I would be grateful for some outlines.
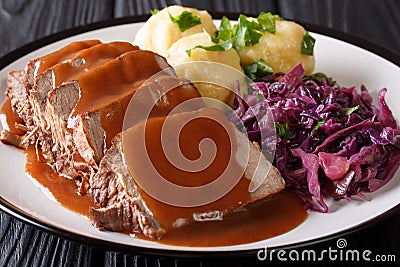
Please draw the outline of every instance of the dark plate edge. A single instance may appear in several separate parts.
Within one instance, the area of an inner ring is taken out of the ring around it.
[[[36,228],[72,241],[107,250],[158,256],[201,258],[207,257],[214,258],[255,256],[259,250],[249,250],[227,251],[207,252],[171,250],[165,250],[141,247],[116,243],[79,235],[59,228],[33,217],[28,213],[15,206],[0,196],[0,209],[14,217]],[[68,37],[98,29],[112,26],[145,21],[150,15],[143,15],[139,16],[127,17],[98,22],[76,27],[46,36],[36,40],[10,52],[0,58],[0,70],[21,57],[44,46]],[[393,63],[400,67],[400,55],[392,51],[377,44],[359,37],[322,26],[304,22],[297,21],[309,31],[332,37],[339,40],[352,44],[371,52]],[[350,234],[373,225],[400,214],[400,203],[389,210],[372,219],[353,227],[331,235],[285,246],[273,247],[275,250],[282,249],[293,249],[307,246],[330,240]],[[219,19],[223,16],[233,19],[237,18],[238,14],[234,13],[213,13],[213,18]]]

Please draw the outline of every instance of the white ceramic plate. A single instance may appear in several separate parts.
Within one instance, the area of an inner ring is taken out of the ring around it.
[[[330,236],[357,228],[378,217],[396,206],[400,203],[400,172],[391,181],[377,192],[367,194],[371,201],[364,201],[356,199],[350,202],[343,200],[336,202],[328,201],[329,213],[325,214],[310,211],[308,217],[300,226],[285,234],[266,240],[254,243],[235,246],[217,247],[181,247],[165,245],[133,238],[127,235],[110,232],[101,232],[94,228],[88,220],[74,213],[51,201],[24,173],[25,155],[14,148],[0,143],[0,207],[9,213],[41,228],[66,237],[91,243],[127,249],[132,248],[163,254],[174,253],[208,252],[251,251],[266,247],[286,247],[323,239]],[[400,64],[399,56],[381,48],[363,43],[358,43],[390,59],[389,60],[347,42],[314,32],[327,32],[326,30],[314,26],[312,35],[316,38],[315,54],[317,62],[315,71],[321,71],[333,77],[342,85],[347,86],[365,84],[375,98],[379,89],[383,87],[388,87],[387,101],[396,117],[400,119],[400,107],[397,103],[400,98],[400,68],[395,64]],[[133,41],[135,33],[142,24],[138,23],[130,23],[118,25],[115,21],[109,24],[116,26],[105,27],[98,25],[88,28],[80,28],[62,33],[39,41],[15,51],[3,58],[0,74],[0,102],[4,100],[4,92],[6,88],[6,76],[9,71],[24,68],[28,60],[43,55],[60,48],[73,41],[87,39],[99,39],[105,42],[118,40]],[[356,43],[360,41],[336,32],[334,35]],[[8,61],[12,61],[8,66],[3,65]]]

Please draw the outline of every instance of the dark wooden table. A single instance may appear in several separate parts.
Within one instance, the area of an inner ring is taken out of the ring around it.
[[[85,1],[69,0],[0,0],[0,56],[39,38],[74,27],[121,17],[148,14],[151,9],[161,9],[167,5],[178,4],[196,7],[200,9],[207,9],[212,12],[238,12],[257,15],[260,11],[271,11],[287,18],[324,26],[369,40],[395,52],[400,53],[400,1],[390,0],[272,0],[265,1],[245,0],[211,0],[195,1],[183,0],[179,1],[163,0],[133,0],[129,1],[117,0],[91,0]],[[269,265],[269,262],[258,262],[256,256],[240,259],[229,257],[215,259],[199,258],[180,258],[140,255],[132,251],[128,253],[111,251],[101,248],[89,246],[85,243],[63,239],[22,222],[0,210],[0,266],[153,266],[240,266]],[[377,254],[392,254],[396,256],[397,266],[400,266],[400,214],[392,214],[360,230],[343,236],[347,241],[349,247],[359,250],[368,249]],[[314,249],[319,251],[336,246],[336,238],[304,247],[304,249]],[[341,265],[364,265],[375,266],[376,262],[331,262],[324,263],[325,266]],[[400,88],[391,88],[396,91]]]

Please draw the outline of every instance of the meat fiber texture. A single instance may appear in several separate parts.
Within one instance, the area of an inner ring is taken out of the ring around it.
[[[121,130],[124,112],[130,98],[134,94],[141,82],[169,66],[163,58],[151,52],[140,50],[135,46],[124,42],[116,42],[104,44],[96,40],[91,40],[73,43],[44,57],[32,60],[28,63],[25,69],[11,72],[8,77],[8,87],[7,94],[11,101],[12,107],[24,121],[28,132],[23,141],[35,144],[40,150],[40,154],[45,162],[52,166],[55,171],[68,178],[83,178],[94,174],[111,138]],[[74,112],[85,98],[91,101],[99,92],[101,85],[104,85],[102,98],[106,100],[82,109],[78,113]],[[141,70],[142,66],[132,62],[141,62],[145,58],[151,68],[146,71]],[[96,84],[96,88],[88,87],[87,81],[102,80]],[[123,76],[123,68],[129,68],[131,80]],[[115,88],[104,88],[112,83]],[[116,72],[118,77],[109,74]]]

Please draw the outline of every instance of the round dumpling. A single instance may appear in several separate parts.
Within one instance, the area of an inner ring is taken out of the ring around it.
[[[135,38],[134,43],[142,49],[149,50],[164,56],[171,45],[179,39],[193,34],[203,32],[204,30],[213,35],[217,30],[213,22],[210,14],[206,11],[201,11],[193,8],[189,8],[175,5],[176,6],[170,6],[161,10],[149,18],[143,26],[138,31]],[[176,18],[185,11],[190,12],[191,14],[200,18],[201,25],[200,23],[183,31],[181,31],[177,23],[171,21],[170,14]]]
[[[177,41],[171,46],[166,55],[167,60],[176,70],[177,75],[183,78],[193,81],[202,96],[218,100],[232,106],[235,90],[236,80],[243,80],[244,75],[240,63],[240,58],[236,51],[232,48],[225,51],[207,51],[201,48],[191,49],[198,45],[209,47],[216,44],[210,40],[210,36],[203,32],[182,38]],[[190,55],[185,51],[192,49]],[[183,65],[185,63],[192,63]]]
[[[313,72],[315,65],[315,60],[314,56],[302,54],[301,50],[303,38],[306,30],[300,25],[292,21],[280,20],[276,20],[276,33],[265,32],[256,45],[245,47],[239,51],[239,54],[243,65],[251,65],[256,61],[262,59],[270,66],[271,66],[274,72],[283,72],[285,73],[289,71],[296,65],[301,62],[307,74],[311,74]]]

